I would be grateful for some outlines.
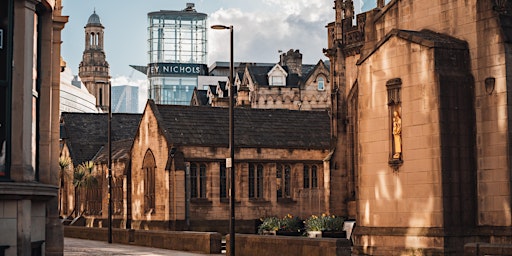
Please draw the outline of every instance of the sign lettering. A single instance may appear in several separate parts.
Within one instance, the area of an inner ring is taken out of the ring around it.
[[[149,63],[147,70],[147,76],[149,77],[161,75],[207,75],[207,66],[203,64],[199,64],[177,63]]]

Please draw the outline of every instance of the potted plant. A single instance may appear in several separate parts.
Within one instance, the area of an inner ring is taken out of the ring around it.
[[[343,230],[344,220],[346,220],[342,217],[337,216],[333,215],[326,215],[325,218],[325,224],[326,222],[325,228],[322,232],[322,237],[344,238],[346,238],[346,231]]]
[[[318,237],[322,237],[322,231],[323,231],[325,227],[325,223],[324,216],[320,216],[312,215],[305,221],[305,228],[308,235],[308,237],[314,238]]]
[[[267,217],[261,219],[262,223],[258,226],[258,234],[265,235],[279,235],[298,236],[302,235],[303,228],[303,224],[302,220],[297,217],[293,217],[293,216],[289,214],[282,218],[274,217]]]
[[[258,234],[263,235],[275,235],[280,226],[280,223],[279,218],[275,217],[265,217],[267,218],[263,218],[259,219],[263,222],[259,225],[258,230]]]
[[[328,237],[345,238],[346,234],[343,228],[344,218],[338,216],[326,214],[325,213],[320,216],[313,215],[306,220],[305,223],[306,230],[308,234],[308,237]]]

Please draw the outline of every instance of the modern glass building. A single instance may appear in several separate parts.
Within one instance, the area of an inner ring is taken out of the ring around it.
[[[135,86],[127,85],[121,85],[117,86],[111,86],[112,94],[112,113],[140,113],[138,106],[138,100],[139,96],[138,91],[139,87]]]
[[[193,3],[188,3],[186,9],[179,11],[172,11],[164,10],[148,13],[148,48],[149,62],[146,71],[149,82],[149,90],[148,97],[153,100],[158,104],[169,104],[188,105],[195,87],[197,87],[198,79],[198,75],[207,75],[207,15],[196,11]]]

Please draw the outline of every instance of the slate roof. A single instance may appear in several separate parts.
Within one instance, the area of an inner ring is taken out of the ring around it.
[[[260,86],[269,86],[268,73],[276,64],[270,66],[248,66],[249,73],[253,81]],[[302,64],[302,77],[295,73],[290,73],[290,72],[287,66],[283,66],[283,68],[288,74],[286,81],[286,87],[290,87],[295,88],[300,86],[300,82],[306,78],[307,78],[317,65],[306,65]]]
[[[60,139],[64,139],[69,148],[71,156],[74,166],[86,161],[92,160],[102,147],[106,145],[108,141],[107,135],[108,123],[108,113],[99,114],[95,113],[75,113],[63,112],[61,116],[61,128],[65,131],[60,133],[65,136]],[[111,133],[113,142],[128,139],[133,140],[137,130],[142,114],[128,114],[114,113],[112,116],[112,131]]]
[[[216,85],[209,85],[209,90],[212,94],[216,96],[218,95],[216,89]]]
[[[209,104],[209,101],[207,95],[207,90],[202,90],[195,88],[193,97],[197,97],[196,98],[199,103],[199,104],[204,106]]]
[[[329,149],[330,141],[330,119],[327,111],[300,111],[280,109],[257,109],[235,108],[234,112],[235,124],[235,147],[249,147],[312,149]],[[176,145],[228,147],[228,108],[203,107],[197,106],[156,105],[153,100],[148,101],[157,117],[160,126],[164,131],[169,142]]]
[[[124,139],[126,140],[114,141],[112,143],[112,160],[113,162],[120,161],[128,161],[130,158],[130,153],[133,141],[133,139]],[[108,146],[106,143],[97,153],[93,160],[95,162],[108,163]]]

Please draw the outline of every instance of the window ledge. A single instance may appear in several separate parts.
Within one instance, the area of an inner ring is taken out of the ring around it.
[[[260,203],[264,204],[266,203],[270,203],[270,201],[263,198],[249,198],[249,202],[254,203]]]
[[[277,199],[278,203],[295,203],[298,201],[296,201],[291,198],[279,198]]]
[[[190,202],[194,204],[212,204],[212,201],[206,198],[193,198],[189,200],[191,201]]]

